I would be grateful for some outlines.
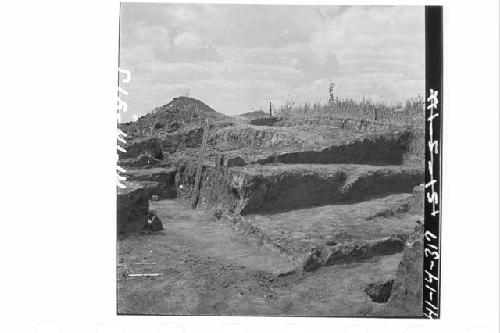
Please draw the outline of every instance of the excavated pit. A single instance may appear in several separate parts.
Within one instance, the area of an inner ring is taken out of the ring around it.
[[[147,307],[146,312],[173,314],[249,314],[304,315],[310,311],[315,315],[366,315],[377,309],[385,309],[380,315],[417,314],[422,301],[421,271],[422,267],[421,234],[412,234],[415,222],[423,220],[423,186],[415,187],[424,182],[424,138],[422,130],[354,119],[312,119],[284,124],[278,119],[252,122],[258,126],[216,114],[199,103],[190,108],[191,99],[181,98],[159,109],[136,124],[123,125],[128,136],[127,153],[120,153],[120,162],[133,186],[118,194],[118,232],[132,233],[140,230],[147,218],[148,206],[164,223],[166,231],[150,236],[135,235],[124,239],[119,249],[127,265],[121,271],[144,269],[165,273],[154,279],[123,279],[119,295],[122,305],[128,300],[132,306],[125,308],[124,313],[142,313],[134,305]],[[269,284],[256,299],[262,281],[255,276],[269,275]],[[209,312],[195,312],[205,306],[196,303],[200,300],[215,303]],[[236,279],[232,289],[228,279],[220,280],[222,275]],[[143,260],[152,266],[147,268],[133,264]],[[224,295],[224,302],[217,301],[215,295]],[[199,116],[198,108],[207,110]],[[286,310],[297,303],[299,308]],[[287,286],[279,291],[280,284]]]
[[[352,203],[397,193],[412,193],[413,187],[424,182],[424,173],[420,168],[399,166],[344,165],[340,164],[332,165],[296,164],[292,165],[253,165],[229,168],[210,165],[204,165],[200,193],[201,201],[209,206],[217,204],[232,212],[244,215],[256,213],[264,214],[301,208],[344,203]],[[185,189],[179,192],[181,197],[191,197],[195,174],[193,168],[180,168],[179,184]]]
[[[312,208],[299,209],[291,211],[265,215],[258,214],[245,216],[233,220],[236,229],[250,237],[257,239],[274,251],[287,255],[290,259],[308,271],[314,270],[320,267],[358,262],[377,256],[394,254],[402,251],[406,240],[413,230],[415,222],[422,219],[423,211],[417,214],[411,211],[413,198],[413,194],[399,194],[354,204],[329,205]]]
[[[295,164],[291,165],[261,166],[256,165],[230,168],[228,174],[230,186],[230,191],[233,195],[233,200],[237,202],[237,209],[242,215],[295,209],[306,207],[343,203],[353,203],[395,193],[411,193],[414,186],[424,182],[424,173],[418,168],[395,166],[386,166],[382,167],[361,165],[331,165]]]
[[[373,302],[380,303],[386,303],[391,296],[392,288],[394,282],[394,278],[385,282],[374,283],[370,283],[364,290],[367,295],[371,298]]]

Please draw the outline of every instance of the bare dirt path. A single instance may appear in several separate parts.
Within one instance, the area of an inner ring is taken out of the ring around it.
[[[288,273],[296,269],[286,257],[271,252],[253,243],[247,238],[234,232],[230,227],[219,222],[202,211],[191,209],[182,202],[175,200],[164,200],[157,202],[150,202],[150,210],[155,212],[166,228],[163,238],[157,237],[158,241],[181,244],[189,247],[191,252],[201,255],[206,255],[214,257],[220,261],[254,270],[259,270],[277,275]]]

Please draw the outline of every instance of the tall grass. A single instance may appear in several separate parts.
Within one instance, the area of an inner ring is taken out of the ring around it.
[[[328,119],[339,118],[364,119],[376,122],[385,123],[394,125],[423,127],[425,114],[425,105],[423,97],[418,96],[408,100],[404,103],[389,104],[373,102],[367,99],[357,100],[349,98],[341,99],[337,97],[330,99],[328,103],[322,103],[318,102],[312,103],[308,102],[301,104],[296,104],[293,100],[289,100],[284,104],[275,109],[275,114],[284,125],[296,123],[305,119],[322,124],[328,124]]]

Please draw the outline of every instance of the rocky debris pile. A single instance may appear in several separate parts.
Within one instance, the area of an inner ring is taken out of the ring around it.
[[[147,223],[149,206],[148,199],[148,193],[146,189],[140,185],[132,182],[125,182],[126,189],[118,188],[117,203],[117,231],[119,235],[126,236],[130,234],[140,232]]]

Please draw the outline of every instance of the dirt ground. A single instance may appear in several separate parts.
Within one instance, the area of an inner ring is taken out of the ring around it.
[[[130,135],[126,154],[121,156],[121,163],[128,168],[130,180],[145,187],[149,210],[161,220],[164,231],[121,233],[117,245],[117,290],[119,314],[323,316],[377,316],[396,315],[399,305],[390,307],[393,282],[402,296],[400,304],[406,304],[407,284],[422,276],[416,269],[399,272],[407,241],[423,211],[415,196],[414,187],[424,182],[421,131],[358,120],[332,118],[325,122],[308,122],[293,127],[253,125],[243,119],[220,114],[200,101],[185,97],[176,99],[136,122],[122,125],[122,129]],[[402,314],[418,312],[420,289],[415,288],[415,302],[408,303],[411,309]],[[146,138],[140,133],[145,124],[151,131]],[[410,255],[408,265],[422,256]],[[132,202],[129,210],[136,211]]]
[[[159,202],[151,202],[151,207],[162,220],[165,230],[133,235],[118,241],[117,284],[119,314],[217,315],[307,316],[369,316],[383,309],[384,303],[374,303],[364,290],[371,284],[382,284],[394,278],[403,253],[377,257],[358,263],[322,267],[313,272],[304,272],[291,264],[286,257],[279,255],[240,235],[225,224],[199,210],[191,210],[179,200],[163,200]],[[146,273],[159,274],[151,277],[130,275]]]

